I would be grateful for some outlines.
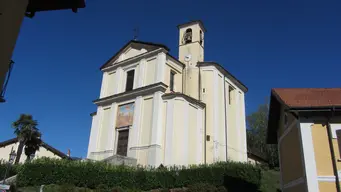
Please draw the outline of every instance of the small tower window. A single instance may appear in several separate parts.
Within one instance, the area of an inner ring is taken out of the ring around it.
[[[204,44],[203,43],[203,34],[201,30],[200,31],[200,45]]]
[[[193,42],[192,41],[192,30],[193,29],[189,28],[187,29],[186,29],[183,39],[183,41],[185,44]]]

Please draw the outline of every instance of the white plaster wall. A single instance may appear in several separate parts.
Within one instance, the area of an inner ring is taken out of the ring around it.
[[[100,128],[99,144],[99,146],[98,150],[101,151],[105,151],[107,146],[107,141],[110,123],[110,119],[114,117],[109,116],[111,115],[111,107],[106,107],[108,108],[104,108],[103,113],[103,117]]]
[[[147,165],[148,163],[148,154],[149,146],[151,138],[152,120],[152,116],[153,98],[151,97],[145,97],[143,101],[142,110],[142,114],[140,133],[140,139],[139,137],[140,142],[139,144],[140,148],[137,153],[137,163],[143,165]]]
[[[98,120],[97,122],[98,117],[97,114],[96,114],[92,116],[92,121],[90,133],[89,140],[88,149],[87,158],[91,159],[92,158],[91,153],[97,151],[97,140],[99,132],[98,125]]]
[[[187,141],[188,143],[188,138],[185,137],[184,132],[184,126],[185,120],[184,109],[183,100],[178,99],[174,99],[174,109],[173,134],[173,147],[172,151],[173,157],[173,164],[179,165],[183,165],[184,153],[184,148],[186,144]]]
[[[226,161],[226,147],[227,149],[227,157],[229,160],[240,161],[247,161],[246,148],[246,135],[245,110],[244,93],[214,67],[209,66],[201,68],[201,76],[202,84],[201,97],[204,103],[206,103],[206,134],[210,136],[210,141],[206,141],[207,163],[212,163],[215,161]],[[231,104],[229,104],[229,99],[228,88],[230,85],[235,88],[231,95]],[[225,83],[225,88],[226,94],[224,98],[224,81]],[[225,127],[225,119],[227,123],[227,133]],[[224,104],[226,101],[226,117],[225,112]],[[205,89],[205,93],[203,93],[203,89]]]
[[[0,148],[0,160],[3,161],[8,161],[9,159],[9,155],[12,149],[17,153],[18,148],[19,144],[19,142],[17,142]],[[52,152],[43,147],[40,147],[38,151],[37,150],[34,158],[48,157],[49,158],[56,158],[60,159],[60,157],[56,155]],[[19,163],[23,163],[25,162],[27,157],[26,156],[24,150],[24,148],[20,158]]]
[[[166,91],[166,93],[169,93],[170,91],[170,75],[171,71],[175,72],[174,81],[174,92],[182,92],[182,71],[178,69],[180,68],[173,66],[175,65],[171,63],[167,63],[165,67],[164,74],[165,72],[164,78],[165,76],[165,80],[164,82],[168,87]]]
[[[145,82],[145,86],[148,85],[155,83],[156,64],[157,62],[156,58],[154,58],[150,60],[147,60],[146,67],[146,72],[145,70],[146,76],[145,74],[146,79]]]
[[[51,158],[55,158],[60,159],[62,158],[56,155],[52,152],[43,147],[40,147],[39,151],[37,151],[34,158],[46,157]],[[20,161],[22,161],[22,158],[24,157],[21,157]],[[25,158],[26,160],[26,155]]]
[[[213,70],[202,70],[202,88],[205,89],[205,93],[202,94],[202,99],[205,104],[206,102],[206,135],[210,136],[210,141],[206,141],[206,137],[205,139],[206,143],[206,163],[213,163],[214,154],[214,144],[213,142],[214,138],[214,133],[213,129],[214,125],[214,96],[213,94],[215,85],[213,80],[214,74]]]
[[[0,160],[4,161],[8,161],[9,159],[9,155],[11,151],[11,150],[13,146],[13,150],[16,151],[17,151],[18,145],[19,143],[17,142],[12,144],[11,144],[4,147],[1,147],[0,150]]]
[[[115,81],[116,75],[116,71],[113,72],[109,73],[108,74],[108,83],[107,88],[108,90],[106,96],[109,96],[114,94],[115,93],[115,89],[117,89],[116,86],[117,86],[117,82]]]
[[[130,48],[130,49],[126,51],[125,55],[125,59],[129,59],[130,58],[138,55],[143,53],[142,50],[134,49],[135,48]]]
[[[197,130],[198,126],[203,122],[198,121],[198,107],[189,104],[189,125],[188,130],[189,128],[188,141],[187,139],[188,145],[188,149],[189,147],[188,153],[189,151],[188,160],[188,164],[197,164],[197,154],[198,150],[196,150],[200,144],[200,135],[198,138]]]

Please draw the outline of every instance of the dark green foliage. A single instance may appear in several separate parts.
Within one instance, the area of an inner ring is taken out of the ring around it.
[[[268,161],[267,166],[268,166],[272,169],[279,167],[278,147],[275,145],[267,144],[266,142],[267,128],[268,116],[269,106],[266,104],[264,104],[259,106],[258,111],[255,112],[251,114],[246,117],[247,128],[247,143],[248,151],[264,158]]]
[[[37,127],[38,126],[38,122],[37,121],[33,119],[32,115],[26,114],[21,114],[19,118],[19,119],[12,123],[12,126],[17,137],[19,141],[19,148],[18,146],[17,156],[15,160],[15,164],[18,164],[21,156],[22,154],[23,149],[25,150],[26,160],[28,161],[30,160],[30,156],[35,153],[39,149],[42,142],[41,139],[41,133]]]
[[[106,186],[111,189],[118,186],[127,189],[135,189],[146,190],[168,188],[179,188],[199,183],[208,183],[214,186],[222,186],[230,178],[236,178],[260,187],[261,181],[261,168],[247,164],[231,162],[222,163],[218,163],[210,165],[203,165],[190,167],[185,169],[173,167],[166,169],[147,169],[139,167],[135,168],[123,166],[113,166],[99,162],[86,162],[50,159],[46,158],[42,158],[23,165],[18,174],[18,186],[38,186],[44,184],[56,184],[60,185],[65,184],[71,184],[79,187],[98,188],[99,185]]]
[[[7,178],[17,174],[18,170],[20,166],[21,165],[11,165],[9,168],[7,175]],[[2,180],[3,179],[5,174],[6,168],[9,165],[6,162],[2,161],[0,161],[0,180]]]
[[[196,184],[189,186],[187,192],[216,192],[217,190],[216,186],[212,185],[213,184],[203,183],[200,183]]]
[[[262,173],[261,188],[260,188],[262,192],[276,192],[280,187],[280,173],[278,171],[270,170],[263,170]]]

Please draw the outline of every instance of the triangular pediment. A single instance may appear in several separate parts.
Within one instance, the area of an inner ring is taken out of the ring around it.
[[[130,58],[135,57],[142,54],[161,48],[163,48],[169,51],[169,48],[164,45],[160,44],[146,42],[138,41],[137,41],[134,40],[129,42],[124,46],[112,57],[103,65],[102,65],[101,69],[105,68],[106,67]]]

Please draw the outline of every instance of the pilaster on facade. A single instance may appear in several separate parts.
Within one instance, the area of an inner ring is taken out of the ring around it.
[[[203,110],[197,110],[197,137],[198,141],[197,150],[197,164],[201,164],[204,163],[203,160],[204,151],[203,148],[204,143],[203,143],[205,138],[204,134],[203,125],[204,124],[203,117]]]
[[[243,141],[241,137],[242,136],[241,132],[242,126],[241,118],[240,117],[241,113],[240,108],[241,107],[240,105],[241,103],[238,90],[236,88],[234,91],[235,104],[236,114],[236,120],[235,118],[236,124],[237,133],[238,153],[238,160],[240,160],[241,161],[243,157],[243,152],[239,149],[241,148],[240,145]]]
[[[157,55],[157,61],[155,73],[156,73],[155,76],[155,83],[162,82],[164,82],[165,76],[164,78],[165,74],[166,57],[166,54],[162,52]]]
[[[173,131],[174,113],[174,99],[172,99],[167,101],[167,105],[166,114],[167,112],[166,119],[166,128],[165,147],[165,152],[164,163],[166,166],[171,165],[173,165],[173,152],[172,154],[173,148]]]
[[[128,149],[127,156],[133,158],[137,158],[137,150],[136,150],[140,143],[140,136],[139,132],[141,128],[141,124],[142,108],[142,104],[143,100],[142,96],[140,96],[136,98],[135,103],[133,120],[133,124],[129,134]]]
[[[300,123],[300,133],[301,143],[303,155],[303,159],[302,159],[304,163],[305,178],[307,183],[307,188],[309,192],[319,192],[318,181],[316,166],[315,155],[314,151],[312,133],[312,129],[313,123],[301,122]]]
[[[98,114],[97,114],[92,117],[92,123],[91,128],[89,141],[88,152],[87,156],[88,158],[92,158],[91,153],[96,151],[97,140],[99,132],[98,123],[98,116],[99,118]]]
[[[213,125],[213,148],[214,146],[213,153],[213,160],[214,162],[219,161],[219,150],[220,146],[219,139],[219,115],[218,90],[218,74],[217,70],[214,70],[213,77],[214,78],[212,88],[213,86],[213,96],[214,100],[213,113],[213,120],[214,118]]]
[[[102,81],[100,93],[100,98],[106,97],[107,90],[108,78],[108,72],[104,72],[102,77]]]
[[[228,126],[227,119],[227,112],[228,112],[226,104],[227,103],[226,96],[225,82],[225,78],[223,75],[221,79],[222,83],[222,86],[223,90],[221,94],[222,94],[221,98],[222,98],[221,102],[223,107],[221,109],[221,113],[224,114],[223,117],[223,119],[221,119],[222,125],[223,125],[222,128],[223,139],[222,144],[224,146],[222,158],[222,161],[227,161],[227,130]]]
[[[241,133],[241,137],[242,135],[240,142],[241,149],[242,153],[242,156],[241,161],[246,162],[247,162],[247,141],[246,137],[247,133],[246,132],[246,127],[245,110],[245,100],[244,93],[241,93],[241,102],[240,106],[241,114],[241,129],[239,130]]]
[[[228,88],[229,84],[226,77],[224,77],[224,91],[225,95],[224,99],[225,111],[224,110],[225,129],[224,134],[225,132],[225,140],[224,142],[225,146],[225,150],[226,162],[228,159],[228,155],[229,155],[228,151],[229,135],[229,117],[229,107],[230,109],[229,100],[230,100],[228,92],[225,92],[227,87],[227,91],[228,91],[229,87]]]
[[[116,75],[115,80],[116,85],[115,87],[114,94],[117,94],[123,92],[123,81],[122,79],[124,71],[123,71],[122,67],[118,67],[116,71]]]
[[[111,108],[111,119],[109,124],[108,133],[107,132],[108,136],[107,145],[106,150],[113,150],[114,152],[116,133],[116,125],[117,111],[118,107],[117,103],[112,103]]]
[[[150,145],[153,146],[149,149],[148,158],[148,164],[154,166],[158,166],[162,163],[161,160],[161,152],[162,140],[161,142],[162,136],[162,129],[163,105],[162,94],[164,94],[160,91],[154,93],[153,98],[152,120],[152,126],[151,141]]]
[[[137,84],[137,88],[145,86],[144,85],[145,73],[146,63],[146,59],[141,59],[139,63],[139,68],[138,77]]]
[[[184,140],[182,142],[184,143],[183,148],[183,159],[182,164],[186,166],[188,165],[189,155],[189,151],[188,147],[189,143],[189,103],[187,101],[183,101],[184,103],[184,123],[183,132]]]

